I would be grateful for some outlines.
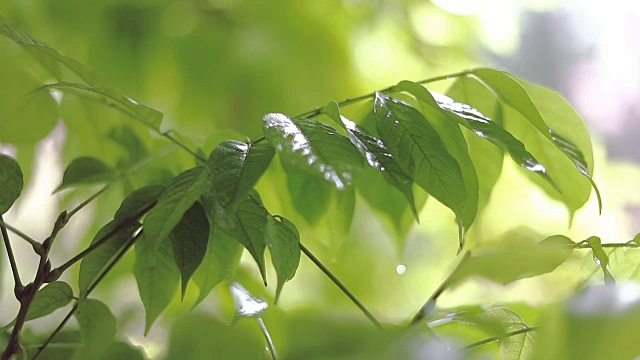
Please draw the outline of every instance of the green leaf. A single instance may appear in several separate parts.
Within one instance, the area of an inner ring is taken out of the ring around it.
[[[289,164],[282,163],[287,179],[287,185],[292,203],[297,212],[303,216],[310,224],[316,224],[321,217],[328,209],[333,188],[332,184],[322,179],[304,172],[297,171],[296,169],[291,169]]]
[[[223,142],[214,149],[210,155],[206,166],[209,183],[206,196],[211,196],[225,208],[244,198],[254,186],[269,166],[275,152],[274,148],[268,143],[249,144],[233,140]]]
[[[57,89],[64,92],[68,92],[82,96],[91,95],[98,95],[96,100],[108,106],[112,106],[140,122],[153,129],[159,132],[164,114],[146,105],[141,104],[125,95],[122,91],[112,88],[97,88],[81,84],[66,82],[60,82],[53,84],[48,84],[42,88],[48,88]]]
[[[354,173],[362,167],[362,157],[349,140],[337,133],[335,129],[311,119],[292,119],[282,114],[268,114],[264,117],[263,129],[266,136],[279,153],[283,161],[292,166],[320,177],[332,183],[340,191],[350,184]]]
[[[146,158],[149,154],[145,145],[141,140],[133,129],[129,126],[123,126],[110,129],[107,137],[122,147],[127,153],[127,158],[120,165],[125,168],[135,164]]]
[[[277,275],[277,285],[275,299],[276,304],[282,289],[285,282],[293,278],[300,262],[300,236],[298,231],[294,224],[285,218],[280,216],[269,216],[266,229],[266,242],[271,254],[272,261]]]
[[[75,316],[79,325],[82,340],[84,345],[75,356],[76,359],[86,359],[92,357],[100,356],[109,345],[116,332],[116,319],[106,304],[96,299],[85,299],[79,303]]]
[[[0,215],[6,213],[21,194],[23,187],[23,175],[20,166],[13,158],[3,154],[0,154]]]
[[[242,247],[240,243],[231,237],[227,235],[219,228],[214,229],[213,224],[210,232],[208,245],[202,262],[193,275],[192,279],[199,289],[199,296],[195,303],[194,307],[202,301],[211,291],[215,286],[225,279],[229,277],[237,265],[242,253]]]
[[[507,284],[523,278],[535,276],[553,271],[567,259],[571,254],[575,244],[568,238],[562,235],[553,235],[537,243],[524,238],[507,236],[501,241],[495,244],[475,250],[462,260],[454,271],[449,281],[449,285],[454,285],[467,278],[477,276],[503,284]]]
[[[231,292],[237,315],[244,317],[251,317],[258,316],[264,312],[268,307],[268,303],[263,299],[255,296],[237,282],[231,284]]]
[[[377,92],[374,108],[376,115],[376,122],[380,136],[390,153],[394,156],[405,172],[414,176],[416,183],[440,202],[452,210],[460,222],[464,223],[464,211],[468,196],[462,172],[458,163],[448,151],[436,131],[418,110],[406,104]]]
[[[159,185],[149,185],[134,191],[127,196],[121,204],[114,216],[114,220],[120,222],[135,218],[137,216],[146,209],[155,203],[166,189],[166,187]]]
[[[130,344],[122,342],[113,342],[104,352],[100,360],[110,360],[114,359],[123,360],[145,360],[146,358],[142,349],[135,347]]]
[[[189,280],[204,258],[209,238],[209,234],[210,228],[206,213],[200,203],[196,202],[190,209],[186,211],[182,219],[175,227],[169,236],[173,249],[175,261],[181,273],[182,293],[183,300]]]
[[[88,254],[81,260],[78,282],[80,297],[84,297],[88,288],[92,285],[93,281],[107,268],[111,261],[126,244],[132,239],[134,234],[141,226],[138,222],[120,223],[114,220],[108,223],[100,229],[94,238],[91,243],[91,245],[107,236],[111,236],[104,243]]]
[[[80,185],[109,182],[114,176],[114,170],[100,160],[92,157],[81,157],[73,160],[67,167],[63,176],[62,182],[53,193],[55,193],[67,188]]]
[[[28,310],[26,317],[26,321],[32,320],[46,316],[52,313],[56,310],[65,306],[73,300],[73,292],[71,288],[67,283],[60,281],[55,281],[41,288],[36,294]],[[15,320],[14,320],[3,328],[5,330],[15,325]]]
[[[136,243],[135,248],[136,259],[134,266],[134,274],[136,278],[141,299],[145,308],[146,317],[145,336],[157,318],[164,309],[169,305],[174,295],[180,279],[180,272],[176,265],[170,242],[164,240],[158,244],[144,234]]]
[[[602,270],[605,284],[612,285],[616,283],[614,278],[608,269],[609,265],[609,257],[602,247],[600,238],[596,236],[592,236],[587,239],[580,244],[590,247],[592,250],[593,258],[594,262],[600,266]]]
[[[0,17],[0,35],[6,36],[17,44],[21,46],[30,53],[54,76],[58,79],[62,79],[62,73],[60,65],[64,66],[75,73],[88,83],[94,83],[96,80],[96,76],[85,68],[82,64],[75,60],[62,55],[56,50],[36,40],[25,32],[12,28],[1,15]]]
[[[591,177],[591,173],[593,169],[593,159],[590,139],[585,124],[569,104],[559,95],[552,91],[529,83],[502,71],[481,68],[473,70],[472,74],[479,78],[496,92],[501,100],[522,115],[524,119],[533,126],[542,137],[546,139],[559,150],[559,155],[569,159],[579,173],[587,177],[573,182],[574,188],[564,187],[558,184],[561,193],[566,197],[565,202],[572,213],[586,202],[591,192],[591,187],[594,187],[601,208],[600,194]],[[557,184],[559,178],[551,176]],[[550,176],[555,172],[549,167]],[[564,193],[571,191],[570,196]]]
[[[207,188],[207,175],[204,167],[195,167],[184,172],[176,177],[162,194],[153,209],[149,212],[144,221],[144,226],[145,236],[153,242],[158,244],[164,241],[182,218],[184,214],[200,197]]]
[[[349,135],[349,139],[365,158],[368,165],[380,171],[388,184],[397,188],[406,198],[414,216],[418,221],[418,217],[413,192],[413,178],[404,171],[389,152],[382,140],[376,138],[359,127],[356,123],[341,115],[338,106],[335,102],[331,102],[325,108],[323,112],[347,131]]]

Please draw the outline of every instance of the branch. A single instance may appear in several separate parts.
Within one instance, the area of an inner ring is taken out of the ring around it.
[[[10,231],[17,235],[21,238],[29,243],[33,248],[36,253],[36,254],[40,255],[44,254],[44,249],[41,244],[18,229],[3,221],[1,217],[0,218],[0,226],[4,226]]]
[[[94,200],[107,190],[111,184],[111,183],[104,187],[87,199],[77,206],[72,210],[68,213],[68,218],[70,218],[78,212],[83,208]]]
[[[256,320],[260,327],[264,335],[267,342],[268,348],[271,354],[272,360],[278,360],[278,357],[276,352],[274,343],[273,342],[269,332],[261,317],[256,317]]]
[[[536,326],[531,327],[525,326],[525,327],[514,331],[508,332],[503,335],[490,337],[479,341],[465,346],[457,350],[460,351],[467,351],[473,348],[489,343],[510,337],[526,333],[537,330],[540,327]]]
[[[7,252],[14,280],[14,293],[17,299],[20,299],[22,291],[24,287],[21,281],[17,266],[12,248],[7,231],[6,225],[3,220],[2,215],[0,215],[0,229]]]
[[[331,281],[342,290],[342,292],[350,298],[355,304],[369,319],[378,329],[382,329],[382,325],[380,323],[370,311],[356,298],[354,294],[349,291],[346,287],[336,276],[332,274],[330,270],[322,264],[318,258],[314,255],[300,242],[300,248],[303,253],[319,268],[320,268]]]

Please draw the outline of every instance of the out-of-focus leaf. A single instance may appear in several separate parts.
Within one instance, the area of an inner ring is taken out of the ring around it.
[[[230,288],[231,292],[237,315],[244,317],[253,317],[262,314],[268,307],[268,303],[263,299],[253,296],[250,292],[237,282],[234,282]]]
[[[98,100],[108,106],[113,106],[153,129],[159,132],[164,114],[148,106],[139,103],[125,95],[122,91],[112,88],[97,88],[81,84],[66,82],[60,82],[46,85],[45,88],[57,89],[64,92],[68,92],[86,96],[93,94],[98,95]]]
[[[554,270],[570,256],[574,247],[575,243],[563,235],[553,235],[537,243],[521,238],[507,238],[493,245],[475,250],[467,257],[462,260],[450,277],[449,285],[454,285],[467,278],[477,276],[503,284],[507,284],[520,279],[550,272]]]
[[[23,187],[23,175],[19,164],[13,158],[3,154],[0,154],[0,215],[6,213],[21,194]]]
[[[62,79],[62,74],[61,65],[67,68],[75,73],[88,83],[95,83],[96,77],[79,62],[61,54],[56,50],[40,42],[33,38],[25,32],[14,28],[9,25],[4,18],[0,16],[0,34],[7,37],[28,51],[54,76],[58,79]]]
[[[275,153],[274,147],[267,143],[250,144],[232,140],[223,142],[214,149],[208,159],[206,167],[209,184],[205,195],[212,197],[225,208],[244,198],[253,187],[268,167]]]
[[[615,284],[615,280],[612,275],[608,269],[609,265],[609,257],[602,247],[600,238],[596,236],[591,236],[579,245],[585,245],[591,248],[594,262],[600,266],[602,270],[604,278],[604,282],[609,285]]]
[[[284,217],[278,216],[269,216],[266,229],[266,242],[271,254],[272,261],[277,275],[277,285],[275,299],[276,304],[282,289],[285,282],[293,278],[300,262],[300,236],[298,231],[294,224]]]
[[[79,360],[97,356],[100,356],[109,345],[116,331],[116,319],[106,304],[96,299],[85,299],[79,303],[75,316],[78,322],[82,339],[84,346],[76,353],[75,358]]]
[[[202,262],[193,275],[192,279],[199,289],[199,296],[195,303],[194,307],[202,301],[211,291],[215,286],[228,277],[236,267],[242,252],[242,247],[240,243],[231,237],[225,234],[221,229],[212,227],[210,231],[209,240]]]
[[[67,283],[60,281],[55,281],[41,288],[36,294],[27,312],[26,321],[32,320],[46,316],[52,313],[56,310],[67,305],[73,298],[73,292],[71,288]],[[15,320],[14,320],[2,329],[7,329],[15,325]]]
[[[207,188],[207,176],[204,167],[195,167],[184,172],[176,177],[162,194],[153,209],[149,212],[144,221],[144,225],[145,237],[158,244],[164,241],[182,218],[184,214],[200,197]]]
[[[489,309],[469,319],[467,319],[486,330],[492,336],[496,336],[500,337],[500,351],[502,359],[512,359],[519,360],[532,358],[533,346],[533,333],[529,332],[513,336],[503,337],[509,332],[519,330],[527,327],[527,325],[519,315],[510,309],[502,307]]]
[[[593,158],[590,138],[584,122],[570,105],[558,94],[552,91],[527,82],[503,71],[482,68],[473,70],[472,74],[478,77],[498,94],[501,100],[518,112],[537,129],[539,133],[553,144],[560,152],[564,156],[571,161],[579,173],[585,176],[579,183],[586,182],[590,189],[583,186],[573,191],[579,191],[584,199],[581,204],[577,201],[569,205],[571,211],[574,211],[586,202],[592,187],[596,190],[601,211],[601,201],[599,192],[592,179],[593,163]],[[574,186],[578,186],[577,182]]]
[[[135,232],[141,225],[137,222],[121,223],[115,220],[108,223],[100,229],[92,241],[91,245],[112,233],[114,234],[101,245],[89,253],[81,260],[78,281],[78,285],[81,299],[85,296],[87,290],[93,282],[103,271],[117,254],[119,250],[127,244],[132,238]]]
[[[408,105],[381,93],[377,93],[375,102],[376,122],[380,136],[387,148],[406,173],[413,174],[416,183],[443,204],[452,210],[460,222],[464,223],[464,211],[468,197],[464,180],[459,164],[446,148],[436,131],[418,110]]]
[[[285,163],[283,165],[287,178],[287,185],[294,208],[311,224],[316,224],[317,222],[327,210],[330,204],[330,200],[332,193],[332,184],[322,179],[304,172],[297,171]]]
[[[413,178],[402,169],[388,150],[382,141],[370,135],[362,129],[354,122],[341,115],[338,105],[334,102],[330,102],[325,108],[323,112],[342,127],[346,129],[349,135],[349,139],[365,158],[368,165],[380,171],[387,183],[397,188],[406,198],[413,214],[417,220],[418,218],[413,192]]]
[[[215,202],[209,204],[205,203],[205,209],[218,227],[227,234],[242,244],[249,252],[256,262],[260,270],[264,282],[266,285],[266,272],[264,254],[266,246],[265,233],[269,214],[263,205],[258,193],[254,190],[239,203],[236,211],[230,213],[221,207],[219,203]]]
[[[135,252],[136,258],[134,268],[134,274],[136,278],[141,299],[145,307],[146,319],[145,336],[159,315],[170,304],[180,280],[180,272],[176,265],[173,254],[170,241],[162,241],[158,244],[154,241],[148,238],[145,233],[135,244]]]
[[[196,202],[190,209],[186,211],[181,220],[169,235],[173,250],[175,261],[181,273],[182,293],[182,298],[184,298],[189,280],[198,267],[201,263],[207,250],[207,245],[209,237],[210,226],[205,212],[201,204]]]
[[[73,160],[67,167],[63,176],[62,182],[54,192],[58,192],[64,189],[75,186],[87,184],[103,183],[112,180],[115,174],[113,169],[100,160],[92,157],[81,157]]]
[[[142,349],[133,346],[127,343],[121,342],[114,342],[104,351],[101,360],[110,360],[114,359],[123,360],[145,360],[146,358]]]
[[[283,161],[301,170],[306,171],[332,183],[340,191],[351,183],[354,172],[358,171],[362,165],[362,157],[355,147],[344,137],[328,126],[311,119],[292,119],[282,114],[268,114],[263,118],[263,126],[265,135],[277,150]]]
[[[156,202],[166,188],[160,185],[149,185],[134,191],[127,196],[121,204],[114,216],[114,220],[119,222],[131,219]]]
[[[107,136],[113,141],[121,146],[127,153],[127,157],[122,166],[125,167],[132,165],[146,158],[149,154],[145,145],[141,140],[133,129],[129,126],[123,126],[121,127],[113,128]]]
[[[50,343],[54,346],[47,346],[40,355],[40,358],[50,360],[63,360],[74,359],[74,353],[83,346],[81,336],[79,330],[71,331],[63,331],[54,336]],[[35,347],[30,344],[27,348],[26,346],[27,354],[31,360],[34,357],[36,352],[38,351],[38,347]]]

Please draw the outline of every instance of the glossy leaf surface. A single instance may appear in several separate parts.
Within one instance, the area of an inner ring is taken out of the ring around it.
[[[23,186],[23,175],[20,166],[13,158],[3,154],[0,154],[0,215],[6,213],[21,194]]]
[[[175,178],[163,193],[154,207],[145,218],[144,223],[145,236],[153,242],[158,244],[164,241],[182,218],[184,214],[200,197],[206,189],[208,184],[206,172],[203,167],[196,167],[182,173]]]
[[[466,188],[461,169],[457,162],[448,151],[435,130],[419,111],[406,104],[378,92],[375,103],[376,121],[379,134],[387,148],[396,159],[405,172],[413,175],[416,183],[435,198],[453,211],[458,219],[462,222],[467,198]]]
[[[300,236],[298,231],[294,224],[286,218],[279,216],[269,216],[266,229],[266,242],[269,249],[274,267],[277,274],[277,285],[275,298],[275,302],[277,302],[285,282],[293,278],[300,262]]]
[[[70,187],[81,185],[100,183],[108,182],[110,180],[114,177],[114,170],[99,159],[90,157],[79,157],[81,158],[74,159],[67,167],[64,172],[62,182],[54,192],[57,192]]]
[[[200,203],[196,202],[190,209],[186,211],[183,217],[170,234],[169,238],[172,244],[175,261],[181,273],[182,297],[184,298],[189,280],[198,267],[201,263],[206,253],[210,228],[206,213]]]
[[[141,299],[145,308],[146,319],[145,334],[147,334],[155,321],[160,314],[170,303],[174,295],[180,280],[180,271],[176,265],[170,241],[163,241],[157,244],[144,234],[135,244],[135,252],[136,258],[133,271],[136,279]]]
[[[362,167],[362,157],[350,141],[328,126],[311,119],[292,119],[282,114],[267,114],[262,121],[265,135],[279,153],[283,161],[301,170],[306,171],[332,183],[339,191],[351,183],[354,173]]]

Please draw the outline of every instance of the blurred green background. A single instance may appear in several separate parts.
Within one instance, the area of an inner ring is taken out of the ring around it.
[[[578,241],[595,234],[610,242],[629,241],[639,229],[640,205],[639,145],[635,138],[640,132],[638,96],[640,92],[640,51],[632,42],[640,32],[640,6],[625,3],[589,6],[571,2],[486,0],[390,1],[338,0],[316,1],[183,0],[27,1],[10,0],[0,3],[0,12],[11,23],[96,72],[100,85],[118,88],[130,97],[165,113],[163,130],[175,130],[177,138],[208,153],[220,141],[228,138],[259,137],[263,114],[278,111],[292,116],[336,100],[358,96],[406,79],[418,80],[481,65],[507,69],[524,78],[562,92],[584,116],[595,138],[596,181],[603,193],[604,213],[599,217],[593,198],[570,224],[565,208],[542,195],[506,162],[492,199],[469,235],[477,243],[497,240],[505,233],[526,225],[544,236],[561,232]],[[92,238],[98,228],[110,218],[125,193],[150,181],[159,182],[195,164],[191,157],[119,113],[65,94],[58,105],[50,98],[35,98],[43,112],[29,112],[22,105],[26,93],[54,79],[26,52],[7,39],[0,38],[0,151],[16,155],[31,182],[24,197],[5,219],[38,239],[45,238],[58,212],[80,202],[97,189],[81,189],[50,195],[59,183],[65,166],[77,156],[94,156],[115,167],[135,161],[113,140],[130,130],[141,138],[140,154],[161,154],[121,187],[111,189],[64,231],[63,247],[51,255],[54,265],[65,261]],[[408,320],[456,263],[457,236],[452,214],[435,201],[426,201],[419,225],[410,225],[406,213],[398,226],[357,198],[352,226],[346,232],[337,225],[346,215],[338,200],[316,225],[308,224],[296,211],[288,196],[282,168],[276,160],[259,187],[269,211],[291,217],[301,230],[302,239],[380,319],[401,324]],[[335,359],[326,343],[339,350],[341,334],[357,335],[362,343],[376,339],[361,312],[304,257],[295,279],[286,286],[277,308],[273,303],[273,288],[264,289],[249,258],[233,277],[271,304],[264,318],[279,346],[289,355],[317,353]],[[207,358],[216,346],[207,344],[208,338],[181,340],[183,332],[201,328],[216,334],[218,321],[228,321],[233,313],[226,283],[187,316],[198,292],[192,285],[183,304],[179,297],[147,337],[143,336],[144,313],[131,272],[133,259],[130,253],[95,293],[109,305],[119,320],[120,337],[142,347],[154,358],[169,351],[170,359],[182,347],[192,348],[195,358]],[[588,257],[575,256],[553,274],[504,286],[472,281],[442,296],[442,306],[514,302],[537,306],[564,298],[592,273],[595,265]],[[9,322],[18,306],[11,297],[11,280],[6,262],[2,264],[0,323]],[[234,329],[261,344],[256,326],[244,324]],[[28,247],[17,246],[21,264],[36,263]],[[44,333],[55,324],[56,318],[34,324],[34,331]],[[63,278],[74,285],[77,268]],[[449,82],[434,83],[434,89],[444,91]],[[24,265],[24,278],[34,275]],[[637,276],[631,270],[620,276]]]

